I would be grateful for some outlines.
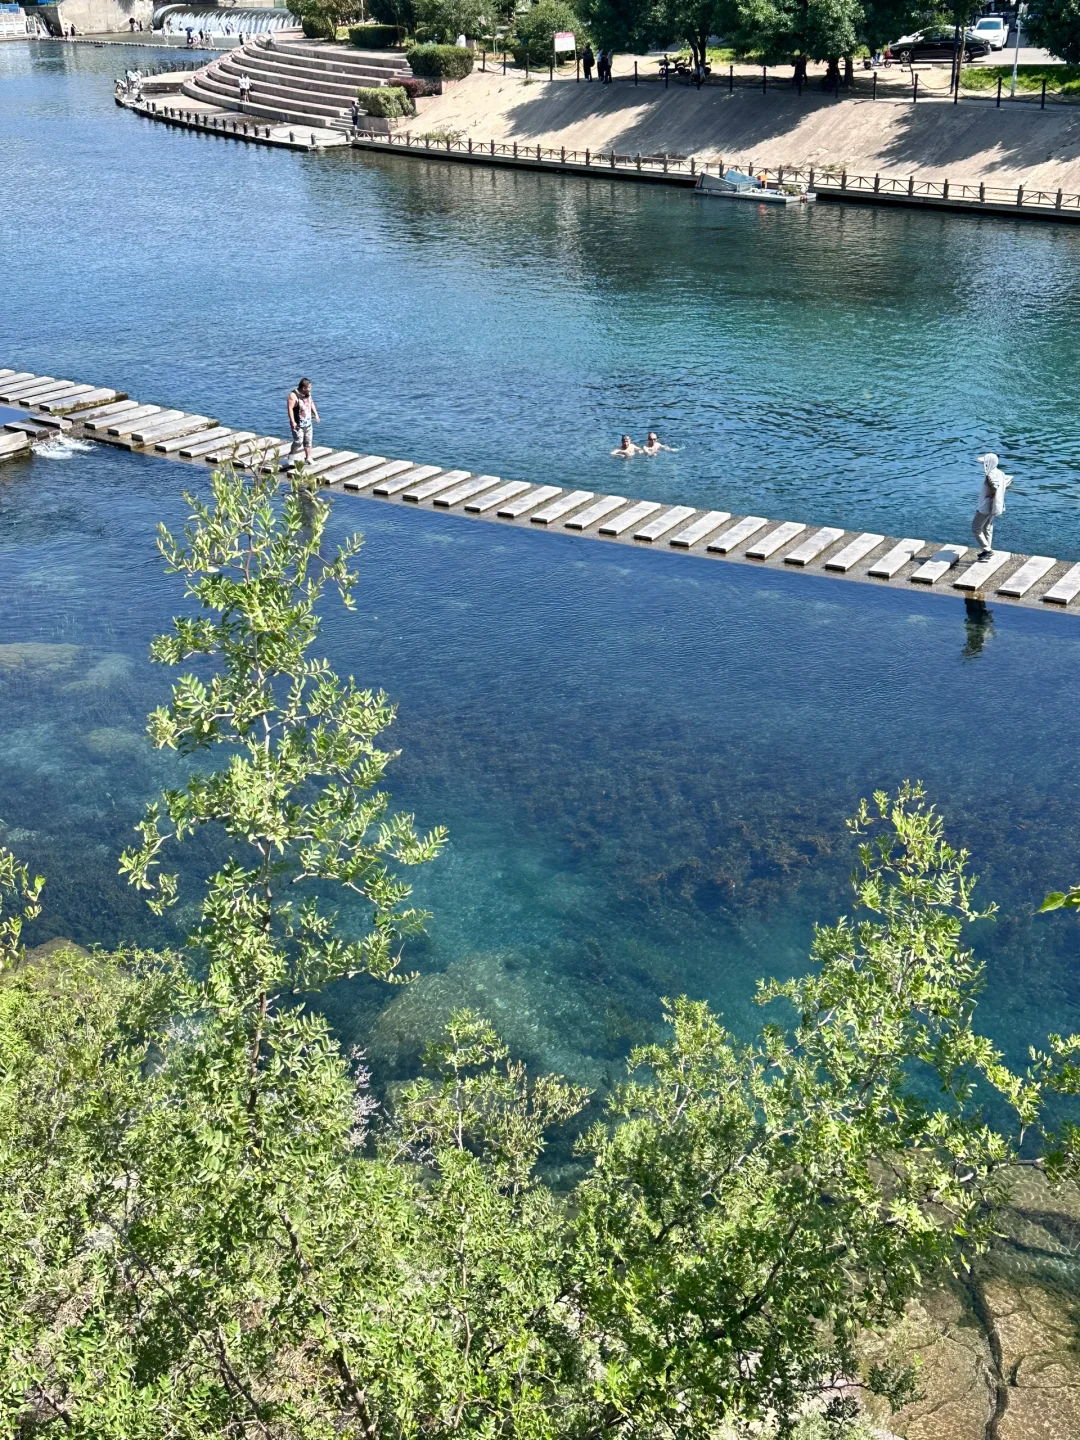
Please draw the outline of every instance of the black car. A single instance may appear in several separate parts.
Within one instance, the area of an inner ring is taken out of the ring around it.
[[[914,38],[906,38],[890,46],[891,55],[903,64],[935,60],[953,60],[955,40],[953,28],[937,30],[926,30]],[[991,48],[987,42],[968,34],[962,37],[963,57],[966,62],[989,54]]]

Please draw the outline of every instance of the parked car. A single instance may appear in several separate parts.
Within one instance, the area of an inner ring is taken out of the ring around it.
[[[1005,48],[1008,38],[1010,28],[1008,20],[1001,15],[983,16],[967,33],[974,38],[987,41],[992,50],[1000,50]]]
[[[954,52],[954,30],[942,28],[935,30],[926,30],[913,37],[906,37],[896,42],[889,47],[893,56],[905,65],[912,62],[936,60],[952,60]],[[966,33],[962,39],[964,61],[980,58],[990,53],[991,47],[988,40]]]

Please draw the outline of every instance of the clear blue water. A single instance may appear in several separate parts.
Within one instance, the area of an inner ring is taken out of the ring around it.
[[[17,173],[0,220],[6,254],[20,241],[0,307],[1,363],[93,378],[230,419],[278,427],[284,385],[302,370],[316,379],[327,439],[508,474],[610,485],[604,452],[613,434],[639,417],[685,447],[669,466],[642,466],[642,492],[895,529],[914,504],[934,534],[967,524],[973,450],[993,438],[1019,478],[1007,519],[1028,545],[1067,554],[1075,533],[1074,236],[1065,231],[826,209],[785,221],[661,192],[339,157],[277,154],[152,127],[111,106],[118,51],[0,48],[0,144]],[[401,705],[393,795],[424,824],[449,824],[451,847],[417,882],[435,920],[410,957],[425,978],[404,992],[361,983],[340,987],[327,1002],[344,1034],[365,1040],[384,1075],[407,1071],[423,1038],[454,1003],[479,1004],[530,1059],[601,1083],[656,1022],[659,996],[685,990],[708,997],[746,1029],[756,977],[800,968],[815,923],[846,909],[852,855],[842,824],[860,794],[922,776],[1003,912],[975,936],[990,971],[985,1020],[1015,1059],[1048,1029],[1080,1028],[1076,925],[1066,916],[1032,917],[1045,891],[1080,875],[1080,787],[1073,759],[1080,630],[1068,617],[1006,611],[976,634],[959,603],[488,527],[359,501],[339,502],[333,528],[366,533],[359,612],[326,614],[325,647],[336,665],[388,690]],[[180,601],[153,548],[157,521],[179,522],[192,471],[97,447],[6,467],[0,482],[0,809],[5,839],[50,877],[39,933],[102,941],[167,938],[116,875],[116,858],[144,801],[177,772],[142,739],[143,718],[169,681],[145,653]],[[978,266],[1004,279],[991,294],[968,283]]]

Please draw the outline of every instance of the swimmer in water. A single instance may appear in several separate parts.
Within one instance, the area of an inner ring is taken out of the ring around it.
[[[650,455],[655,455],[661,452],[675,453],[675,447],[670,447],[659,442],[656,432],[650,431],[648,434],[646,443],[643,449],[643,453]]]
[[[620,445],[611,452],[611,456],[620,456],[627,457],[642,453],[642,448],[634,444],[629,435],[623,434]]]

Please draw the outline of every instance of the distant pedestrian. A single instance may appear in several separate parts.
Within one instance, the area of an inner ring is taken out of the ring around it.
[[[292,438],[292,444],[289,457],[291,462],[303,450],[305,462],[310,463],[313,444],[313,423],[321,420],[312,396],[310,379],[304,377],[298,383],[295,389],[288,394],[287,410]]]
[[[591,83],[592,79],[592,74],[595,62],[595,57],[590,44],[587,44],[582,54],[582,67],[587,81]]]
[[[137,22],[135,17],[129,17],[129,21],[130,33],[134,34],[136,29]]]
[[[71,24],[69,33],[71,39],[74,39],[76,35],[76,28],[74,24]]]
[[[249,102],[250,98],[252,83],[250,77],[247,73],[242,73],[239,80],[239,87],[241,103],[245,104]]]
[[[354,97],[351,103],[351,117],[352,127],[355,131],[359,129],[361,110],[359,103],[358,98]]]
[[[976,512],[971,527],[973,535],[980,545],[979,560],[989,559],[993,552],[993,538],[994,520],[1005,511],[1005,491],[1012,482],[1012,478],[1004,474],[998,467],[999,456],[991,451],[978,457],[984,468],[983,484]]]

